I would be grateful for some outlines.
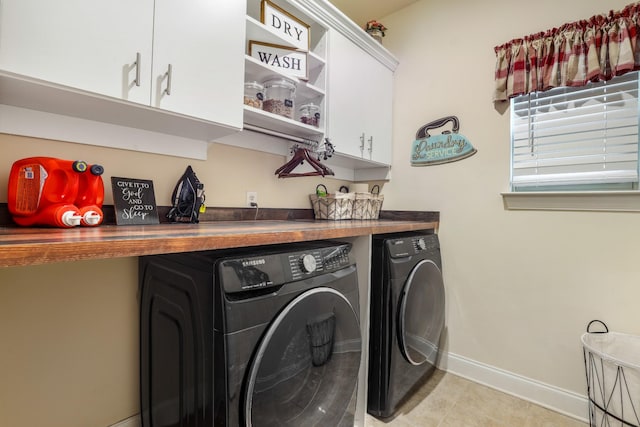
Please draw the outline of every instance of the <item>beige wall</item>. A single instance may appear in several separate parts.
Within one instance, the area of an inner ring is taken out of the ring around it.
[[[580,337],[590,319],[604,319],[612,330],[640,334],[640,286],[640,215],[632,213],[611,213],[508,211],[504,209],[500,192],[508,191],[509,169],[509,113],[505,106],[494,108],[492,98],[495,57],[492,47],[517,37],[625,6],[626,0],[617,0],[604,3],[596,0],[536,1],[492,0],[478,3],[462,0],[434,1],[422,0],[382,20],[389,29],[384,44],[398,57],[400,64],[395,76],[394,111],[394,155],[393,180],[384,187],[386,209],[431,209],[441,211],[441,237],[447,298],[448,351],[458,355],[583,395],[586,391]],[[479,151],[472,157],[455,163],[421,168],[409,166],[409,153],[415,133],[421,125],[450,114],[460,118],[460,133],[466,136]]]
[[[0,426],[13,427],[41,426],[46,427],[88,426],[104,427],[138,412],[138,346],[136,285],[137,265],[135,258],[114,260],[67,263],[25,268],[8,268],[0,269],[0,399]]]

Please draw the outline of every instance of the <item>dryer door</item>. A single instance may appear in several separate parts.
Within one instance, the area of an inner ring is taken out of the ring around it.
[[[441,271],[432,260],[421,260],[412,270],[405,283],[399,298],[398,317],[398,337],[400,349],[407,361],[413,365],[420,365],[426,363],[435,364],[440,336],[444,323],[444,288]]]
[[[288,304],[270,325],[260,343],[250,368],[245,398],[245,418],[247,426],[352,426],[355,407],[355,394],[361,356],[361,336],[357,313],[344,295],[331,288],[319,287],[304,292]]]

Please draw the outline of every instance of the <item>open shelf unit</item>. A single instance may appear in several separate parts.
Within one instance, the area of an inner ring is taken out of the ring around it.
[[[261,0],[247,0],[245,63],[245,81],[249,82],[254,81],[261,83],[269,78],[278,77],[285,77],[295,82],[296,86],[294,101],[294,118],[290,119],[256,109],[245,105],[244,110],[244,123],[256,128],[289,135],[294,138],[309,139],[321,141],[325,133],[324,119],[326,115],[326,38],[327,28],[299,7],[284,0],[270,0],[270,2],[303,22],[309,26],[310,38],[309,49],[307,53],[308,79],[304,80],[286,74],[250,56],[250,42],[253,41],[291,48],[296,48],[288,39],[277,32],[271,27],[261,22]],[[300,122],[299,106],[312,103],[320,107],[320,122],[318,127],[309,126]]]

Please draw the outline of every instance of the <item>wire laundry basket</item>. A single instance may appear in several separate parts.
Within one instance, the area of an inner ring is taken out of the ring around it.
[[[604,322],[597,320],[592,320],[587,327],[587,332],[582,335],[581,339],[583,347],[589,405],[589,416],[590,426],[615,427],[640,427],[640,336],[629,335],[620,333],[610,332]],[[599,323],[604,327],[604,331],[592,332],[589,328],[595,323]]]

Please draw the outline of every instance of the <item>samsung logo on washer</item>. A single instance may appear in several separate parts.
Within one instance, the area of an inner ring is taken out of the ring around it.
[[[242,265],[243,267],[247,267],[254,266],[263,265],[266,263],[265,259],[253,259],[249,260],[244,260],[242,261]]]

